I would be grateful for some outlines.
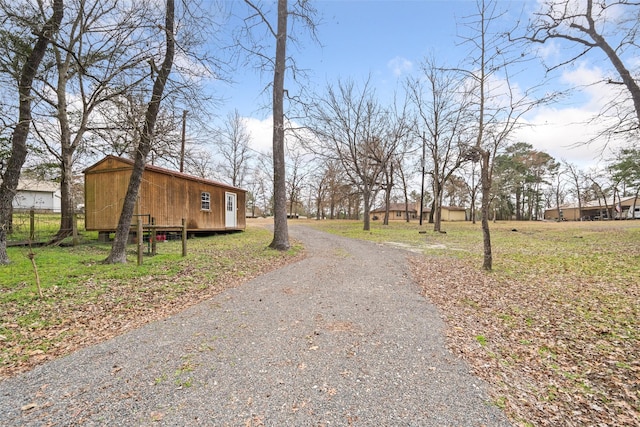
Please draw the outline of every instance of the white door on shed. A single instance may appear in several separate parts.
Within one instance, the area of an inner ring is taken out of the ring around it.
[[[225,196],[226,200],[225,219],[225,228],[234,228],[237,226],[236,207],[237,195],[234,193],[225,192]]]

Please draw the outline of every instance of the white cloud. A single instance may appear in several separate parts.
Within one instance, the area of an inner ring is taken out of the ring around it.
[[[387,66],[393,73],[397,78],[403,74],[411,72],[413,68],[413,63],[409,60],[401,56],[397,56],[389,61],[388,60]]]
[[[518,141],[530,143],[537,149],[548,153],[558,160],[563,159],[585,168],[602,165],[604,159],[610,158],[612,151],[626,143],[623,139],[607,141],[605,137],[598,137],[609,125],[617,123],[618,118],[605,111],[612,100],[625,95],[624,88],[605,83],[605,73],[601,68],[589,65],[584,61],[563,70],[560,82],[568,88],[575,88],[561,104],[539,108],[527,117],[526,123],[528,126],[519,130],[517,134]]]
[[[264,119],[259,119],[251,117],[247,117],[243,118],[245,125],[251,136],[250,147],[254,150],[264,154],[268,153],[272,150],[273,128],[273,117],[271,116]]]
[[[273,146],[273,115],[263,119],[259,119],[251,117],[244,117],[243,120],[247,129],[250,134],[250,148],[263,154],[271,153]],[[296,129],[296,133],[298,137],[308,138],[312,138],[311,134],[300,128],[300,124],[293,122],[285,123],[285,127],[290,127]],[[287,150],[295,146],[297,138],[289,132],[285,132]]]
[[[543,61],[547,62],[552,63],[558,62],[560,57],[561,52],[560,47],[555,41],[551,40],[537,47],[536,53],[538,57],[540,57]]]
[[[595,66],[590,66],[586,61],[582,61],[575,63],[569,68],[565,67],[561,76],[561,82],[573,86],[583,86],[592,84],[602,80],[604,76],[603,70],[599,67]]]
[[[604,142],[593,142],[588,144],[597,134],[598,130],[595,125],[586,123],[592,118],[592,112],[578,108],[542,108],[531,118],[526,122],[527,126],[518,130],[516,134],[517,140],[531,144],[535,149],[546,152],[559,161],[566,160],[583,168],[595,166],[601,161],[605,146]]]

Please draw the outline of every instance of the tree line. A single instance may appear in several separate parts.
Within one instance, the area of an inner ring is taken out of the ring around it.
[[[249,190],[249,210],[275,214],[274,248],[288,249],[287,215],[303,213],[318,218],[363,218],[363,229],[369,229],[369,212],[379,204],[404,203],[405,207],[418,202],[430,207],[434,231],[440,231],[442,205],[470,206],[471,220],[481,220],[484,239],[484,269],[491,269],[492,260],[489,221],[496,218],[539,219],[544,209],[571,199],[583,201],[595,196],[637,194],[639,185],[636,141],[640,116],[640,92],[633,66],[640,5],[627,1],[545,1],[525,23],[513,22],[500,1],[476,0],[476,12],[459,20],[459,48],[466,53],[463,64],[446,64],[433,57],[423,59],[418,76],[405,80],[392,101],[382,103],[370,78],[349,77],[329,83],[312,94],[304,85],[305,73],[296,67],[295,54],[286,54],[287,42],[297,42],[294,23],[300,23],[316,38],[316,12],[311,1],[244,2],[242,10],[225,10],[229,3],[221,2],[214,11],[197,2],[167,4],[163,10],[148,2],[108,0],[0,1],[0,76],[2,87],[0,171],[2,175],[0,207],[0,261],[7,262],[4,244],[11,220],[10,207],[20,173],[30,173],[61,182],[62,212],[58,240],[67,237],[76,205],[73,195],[74,174],[106,153],[136,158],[141,168],[149,162],[224,181]],[[546,65],[548,73],[586,55],[600,55],[612,65],[606,83],[619,92],[600,116],[608,125],[599,138],[627,138],[630,143],[609,161],[606,174],[596,174],[551,156],[514,137],[527,113],[557,100],[561,94],[548,92],[546,74],[528,88],[516,83],[517,75],[540,58],[531,54],[532,46],[565,43],[577,54]],[[272,152],[265,156],[250,150],[251,135],[238,111],[231,112],[220,126],[212,127],[210,112],[223,103],[203,89],[206,82],[230,80],[234,67],[248,64],[274,74],[268,86],[274,120]],[[230,30],[217,21],[220,16],[241,15],[240,25]],[[229,52],[211,42],[228,30]],[[178,141],[183,140],[188,119],[190,141],[182,152]],[[288,88],[301,83],[294,97]],[[169,9],[176,9],[169,29]],[[121,217],[124,231],[127,217]]]

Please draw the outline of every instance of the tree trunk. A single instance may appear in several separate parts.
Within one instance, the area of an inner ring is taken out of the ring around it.
[[[484,251],[483,264],[483,269],[490,271],[492,268],[492,251],[489,224],[490,202],[491,181],[489,171],[490,153],[485,150],[481,150],[481,186],[482,190],[481,213],[482,217],[481,220],[483,236],[483,247]]]
[[[515,192],[516,200],[516,221],[521,221],[522,219],[522,211],[520,203],[521,199],[521,194],[522,190],[520,185],[517,185],[516,188]]]
[[[110,254],[104,262],[107,264],[126,263],[126,247],[130,230],[133,213],[138,195],[147,156],[150,150],[155,125],[167,79],[171,71],[175,51],[174,28],[174,0],[167,0],[165,24],[166,48],[165,57],[153,86],[151,99],[148,104],[139,144],[135,154],[134,164],[118,224],[114,241]]]
[[[364,210],[364,214],[363,223],[364,221],[363,230],[366,231],[370,231],[370,222],[371,194],[368,188],[363,189]]]
[[[441,204],[442,196],[442,187],[440,183],[440,175],[434,172],[434,192],[433,211],[433,216],[434,232],[441,232],[441,210],[442,202]]]
[[[278,0],[278,18],[276,44],[276,51],[273,87],[273,119],[274,123],[273,134],[274,191],[274,237],[269,247],[282,251],[290,249],[286,209],[286,186],[284,146],[284,80],[286,68],[287,14],[287,0]]]
[[[321,201],[318,199],[316,199],[316,220],[320,220],[321,218]]]
[[[435,199],[433,200],[432,201],[429,215],[428,222],[428,223],[433,224],[434,222],[435,207],[436,207]]]
[[[391,194],[394,183],[393,178],[394,171],[393,170],[393,163],[391,163],[388,172],[385,168],[386,181],[385,196],[386,211],[385,212],[384,225],[388,225],[389,223],[390,210]]]
[[[52,14],[48,21],[44,24],[32,50],[26,60],[21,70],[18,86],[19,100],[19,115],[17,124],[14,129],[11,140],[11,153],[0,186],[0,264],[8,264],[9,260],[6,249],[7,232],[12,222],[12,204],[16,191],[21,170],[27,155],[27,141],[31,120],[32,84],[38,69],[46,52],[47,47],[52,37],[59,29],[63,17],[64,7],[63,0],[53,0]]]
[[[405,211],[405,219],[408,224],[410,221],[409,204],[409,200],[407,184],[405,175],[401,164],[399,164],[398,172],[401,179],[404,199]]]
[[[73,230],[73,218],[75,211],[73,201],[73,182],[72,159],[71,153],[63,153],[61,181],[61,214],[60,227],[56,235],[52,240],[52,242],[58,242],[71,235]]]

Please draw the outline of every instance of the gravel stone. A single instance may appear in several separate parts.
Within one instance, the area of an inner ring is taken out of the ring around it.
[[[489,400],[485,383],[471,375],[463,361],[450,353],[444,345],[444,325],[436,308],[420,295],[418,286],[412,281],[406,259],[409,252],[383,245],[339,237],[290,223],[290,235],[303,242],[309,254],[306,259],[264,275],[162,321],[154,322],[116,338],[38,367],[32,371],[0,382],[0,425],[7,426],[457,426],[511,426],[504,414]]]

